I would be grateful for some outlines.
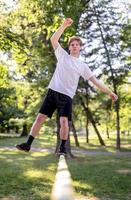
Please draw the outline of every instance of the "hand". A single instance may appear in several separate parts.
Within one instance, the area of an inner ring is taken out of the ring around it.
[[[115,93],[111,92],[110,94],[109,92],[109,95],[113,102],[117,101],[118,97]]]
[[[67,18],[65,19],[63,24],[66,28],[71,26],[73,22],[74,21],[70,18]]]

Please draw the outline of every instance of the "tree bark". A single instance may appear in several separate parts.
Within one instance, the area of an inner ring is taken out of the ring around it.
[[[120,122],[119,109],[119,98],[115,104],[116,116],[116,124],[117,132],[117,136],[116,147],[119,151],[120,149],[120,142],[121,144],[120,137]]]
[[[106,130],[107,138],[110,139],[109,132],[109,130],[107,126],[106,125]]]
[[[81,97],[81,102],[84,109],[86,113],[87,117],[90,121],[91,122],[98,137],[99,141],[102,146],[105,146],[104,140],[102,138],[96,126],[96,124],[91,112],[88,107],[86,107]]]
[[[89,119],[91,122],[98,137],[99,141],[102,146],[105,146],[105,143],[100,134],[98,130],[94,119],[91,113],[87,107],[87,114],[89,118]]]
[[[78,148],[80,145],[79,144],[78,137],[76,131],[75,124],[74,126],[74,122],[73,119],[70,123],[70,129],[72,130],[75,142],[75,144]]]
[[[23,129],[21,134],[20,137],[28,136],[27,124],[25,124],[27,123],[23,124]]]
[[[88,125],[89,127],[89,120],[87,115],[86,120],[86,143],[89,143],[89,130]]]

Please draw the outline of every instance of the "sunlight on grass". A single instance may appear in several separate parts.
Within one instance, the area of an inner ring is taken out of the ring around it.
[[[69,169],[71,173],[73,181],[73,185],[75,190],[76,196],[81,197],[77,199],[85,200],[88,199],[88,200],[97,198],[103,200],[108,200],[106,199],[115,200],[127,200],[131,190],[131,174],[130,172],[131,168],[129,167],[130,157],[116,157],[112,155],[113,156],[94,156],[94,157],[86,155],[85,157],[81,157],[77,158],[72,162],[68,162]]]
[[[20,198],[13,195],[14,196],[9,196],[2,198],[0,198],[0,200],[20,200]]]
[[[42,152],[31,152],[27,153],[18,151],[15,151],[14,149],[9,151],[1,150],[0,152],[1,156],[0,161],[1,168],[0,173],[0,199],[3,200],[30,200],[28,199],[37,200],[43,199],[45,200],[49,200],[51,191],[55,176],[57,168],[56,159],[54,156],[48,153]]]
[[[111,152],[115,152],[116,150],[116,133],[110,133],[110,138],[107,138],[107,136],[105,133],[101,133],[101,136],[105,142],[106,146],[105,147],[100,145],[97,135],[93,132],[92,131],[89,135],[89,143],[86,143],[86,135],[84,134],[82,135],[78,134],[78,139],[80,144],[80,148],[89,150],[106,151]],[[56,144],[56,135],[50,134],[40,133],[40,134],[34,141],[32,147],[37,148],[54,148]],[[26,141],[27,139],[27,137],[23,137],[19,138],[4,138],[0,140],[0,147],[9,147],[13,148],[15,145],[13,144],[18,144]],[[131,135],[127,136],[121,135],[121,146],[122,150],[130,151],[131,147]],[[72,146],[76,148],[74,138],[72,134],[71,135],[71,142]]]
[[[30,152],[31,156],[35,158],[38,157],[45,157],[49,155],[49,153],[43,152],[45,153],[37,152]]]
[[[87,183],[88,182],[84,183],[79,181],[74,181],[73,183],[74,187],[78,188],[78,187],[83,189],[90,190],[92,189],[92,186]],[[78,192],[81,193],[81,191]]]
[[[18,153],[18,151],[16,150],[11,150],[13,149],[9,150],[4,148],[0,148],[0,153],[4,153],[6,156],[6,154],[9,155],[7,154],[13,155],[17,155]]]
[[[5,159],[5,156],[1,155],[0,156],[1,159]],[[1,153],[1,152],[0,151],[0,153]]]
[[[122,146],[125,148],[130,148],[131,150],[131,144],[123,144]]]
[[[105,147],[100,145],[97,135],[94,133],[90,133],[89,136],[89,143],[86,143],[86,135],[78,135],[78,138],[80,145],[81,148],[90,150],[105,151],[112,152],[116,152],[116,135],[115,133],[111,133],[110,136],[110,138],[107,138],[107,135],[103,133],[104,134],[101,134],[102,139],[104,140],[106,145]],[[131,135],[129,136],[125,136],[121,135],[121,148],[122,150],[126,150],[130,151],[131,147]],[[73,135],[71,135],[71,142],[72,146],[76,148],[75,145],[75,143]]]
[[[31,177],[31,178],[38,177],[36,178],[41,177],[43,176],[43,172],[41,171],[39,171],[35,169],[31,170],[28,170],[23,173],[24,176]]]
[[[100,198],[94,197],[89,197],[91,198],[88,197],[80,196],[74,199],[77,200],[105,200]],[[110,199],[104,199],[107,200],[112,200]]]
[[[117,172],[121,174],[126,175],[131,174],[131,169],[120,169],[115,172]]]

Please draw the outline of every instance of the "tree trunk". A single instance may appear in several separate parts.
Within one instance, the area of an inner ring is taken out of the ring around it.
[[[68,141],[67,139],[66,146],[67,154],[71,157],[76,157],[72,154],[71,149],[70,137],[70,133],[68,136]]]
[[[89,120],[87,115],[86,120],[86,143],[89,143],[89,130],[88,125],[89,127]]]
[[[107,138],[110,139],[109,134],[109,130],[107,126],[106,125],[106,130]]]
[[[73,120],[70,122],[70,127],[72,130],[75,142],[76,146],[79,147],[80,146],[79,143],[77,135],[75,126]]]
[[[100,134],[96,126],[96,125],[95,121],[90,111],[89,110],[88,108],[87,112],[89,119],[91,122],[98,137],[99,141],[102,146],[105,146],[105,143]]]
[[[27,123],[23,124],[23,129],[21,134],[20,137],[27,136],[28,136],[27,124],[25,124]]]
[[[120,149],[120,124],[119,111],[119,98],[115,104],[116,114],[116,124],[117,132],[117,136],[116,147],[119,151]]]
[[[97,135],[100,143],[102,146],[105,146],[104,140],[102,138],[96,126],[96,124],[91,112],[88,107],[86,107],[81,97],[81,103],[86,113],[87,118],[89,119],[92,124]]]
[[[19,132],[19,127],[17,125],[15,128],[15,133],[18,134]]]

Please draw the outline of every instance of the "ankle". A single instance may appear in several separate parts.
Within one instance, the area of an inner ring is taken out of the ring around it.
[[[67,140],[63,140],[62,138],[61,143],[61,147],[65,147],[66,143]]]
[[[30,147],[32,143],[34,139],[35,138],[31,135],[29,135],[26,143],[27,143]]]

